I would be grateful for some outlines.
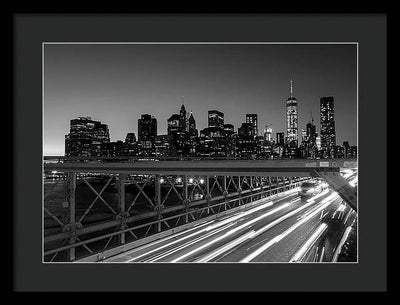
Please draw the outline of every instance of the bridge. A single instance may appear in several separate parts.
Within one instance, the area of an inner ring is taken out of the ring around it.
[[[297,191],[302,182],[311,178],[322,178],[353,211],[357,212],[357,190],[340,173],[341,169],[357,167],[357,159],[327,159],[315,160],[299,159],[277,160],[235,160],[163,159],[151,160],[119,158],[86,158],[44,157],[44,172],[62,173],[63,179],[45,185],[44,202],[44,249],[45,261],[102,261],[119,254],[149,243],[193,228],[204,221],[216,221],[222,217],[231,217],[232,213],[254,208],[259,204],[271,199],[281,200],[280,196],[285,196]],[[101,205],[101,209],[94,209],[97,202]],[[90,192],[91,196],[81,194]]]

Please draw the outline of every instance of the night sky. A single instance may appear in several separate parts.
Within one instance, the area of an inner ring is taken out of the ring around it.
[[[128,131],[137,134],[137,124],[141,114],[151,114],[157,118],[158,134],[167,134],[167,119],[174,113],[178,113],[183,99],[187,111],[192,110],[199,131],[207,126],[207,111],[213,109],[223,111],[226,123],[234,124],[235,132],[245,120],[246,113],[257,113],[260,134],[266,124],[272,124],[273,134],[285,131],[285,103],[290,93],[290,80],[293,79],[294,95],[298,99],[299,123],[299,136],[312,116],[320,134],[319,99],[323,96],[335,96],[336,139],[338,144],[348,140],[352,146],[357,144],[357,46],[353,44],[305,44],[301,45],[285,44],[253,44],[249,45],[227,44],[222,45],[208,44],[170,44],[166,45],[154,44],[44,44],[44,155],[64,155],[64,139],[69,130],[70,120],[81,116],[89,116],[109,126],[111,141],[124,140]]]

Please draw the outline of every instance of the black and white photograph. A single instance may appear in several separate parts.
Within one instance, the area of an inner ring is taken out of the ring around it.
[[[251,42],[101,42],[43,41],[42,46],[43,176],[42,185],[42,264],[144,263],[231,264],[247,263],[253,264],[299,263],[304,264],[357,264],[363,255],[359,253],[358,214],[358,156],[364,153],[358,149],[359,65],[359,45],[357,41]]]

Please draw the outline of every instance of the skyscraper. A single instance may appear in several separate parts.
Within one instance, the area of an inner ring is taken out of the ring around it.
[[[316,127],[313,123],[313,119],[311,122],[307,123],[306,128],[306,135],[305,137],[306,141],[306,145],[305,149],[306,149],[305,157],[313,159],[316,158],[317,154],[317,150],[316,139],[317,138]]]
[[[182,103],[179,116],[180,116],[180,123],[179,121],[180,127],[180,131],[184,132],[188,131],[188,124],[187,113],[184,104]]]
[[[132,144],[136,142],[136,137],[135,133],[127,133],[125,140],[125,143],[130,144]]]
[[[215,110],[209,110],[208,113],[208,127],[216,127],[222,129],[224,128],[224,115],[222,112]]]
[[[196,123],[192,112],[190,112],[190,115],[188,121],[188,128],[189,136],[192,137],[197,137],[198,135],[198,130],[196,128]]]
[[[142,143],[143,148],[150,148],[154,147],[155,140],[157,135],[157,122],[156,118],[148,114],[143,114],[139,120],[138,118],[138,141]]]
[[[320,97],[320,112],[321,134],[321,142],[322,158],[334,158],[335,149],[336,143],[335,124],[334,117],[334,97]]]
[[[279,145],[284,145],[284,132],[277,132],[276,135],[276,144]]]
[[[286,143],[292,147],[298,147],[298,103],[297,99],[293,96],[293,83],[291,80],[290,85],[290,96],[286,101]]]
[[[226,156],[234,156],[236,151],[236,137],[234,129],[234,125],[230,124],[224,124],[224,136],[226,152]]]
[[[135,133],[130,133],[127,133],[123,147],[123,151],[122,153],[126,156],[133,156],[137,155],[139,151],[138,146],[138,142],[137,142]]]
[[[65,136],[65,156],[101,156],[101,144],[110,142],[108,126],[98,121],[94,121],[89,117],[78,117],[80,118],[70,120],[70,130],[69,134]]]
[[[272,132],[273,132],[272,128],[268,127],[270,126],[268,124],[266,127],[265,125],[264,134],[264,140],[270,142],[272,141]]]
[[[343,143],[344,151],[344,156],[346,159],[349,155],[349,147],[350,149],[349,143],[348,141],[344,141]]]
[[[238,128],[238,149],[241,156],[244,157],[254,153],[256,149],[255,144],[255,138],[253,124],[249,123],[242,123],[241,127]]]
[[[197,140],[198,136],[198,131],[196,128],[196,123],[192,112],[191,110],[190,115],[188,121],[188,139],[189,153],[193,155],[194,154],[196,153]]]
[[[312,123],[314,122],[309,122],[306,126],[306,133],[307,139],[312,141],[315,142],[316,134],[316,126]]]
[[[321,136],[317,136],[316,139],[316,143],[317,149],[320,153],[321,149]]]
[[[173,114],[168,120],[168,134],[170,137],[172,143],[171,147],[172,151],[178,155],[186,155],[189,153],[193,154],[195,151],[195,147],[197,135],[196,124],[192,112],[188,118],[184,104],[182,103],[179,114]]]
[[[246,123],[250,123],[253,127],[253,134],[254,136],[258,136],[258,123],[257,114],[246,114]]]
[[[182,150],[180,146],[178,135],[180,123],[180,116],[177,114],[173,114],[167,121],[168,126],[167,129],[167,133],[170,137],[173,154],[183,151]]]

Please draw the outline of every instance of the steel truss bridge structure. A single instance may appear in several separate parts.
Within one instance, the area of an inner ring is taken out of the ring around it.
[[[61,173],[63,178],[48,185],[44,183],[43,226],[44,262],[69,261],[100,261],[149,241],[154,236],[158,237],[169,235],[194,225],[200,220],[211,219],[250,205],[264,198],[299,187],[302,181],[317,177],[323,179],[357,212],[357,190],[348,183],[340,174],[340,168],[357,168],[357,159],[327,159],[315,160],[299,159],[277,160],[165,160],[114,162],[80,162],[76,159],[70,160],[58,157],[58,163],[46,163],[46,160],[54,160],[54,157],[45,158],[44,173]],[[79,190],[90,194],[79,199]],[[116,194],[107,197],[107,193],[110,189]],[[94,208],[98,201],[103,208]],[[50,221],[53,225],[47,226]]]

